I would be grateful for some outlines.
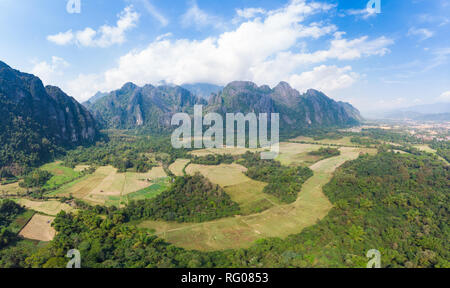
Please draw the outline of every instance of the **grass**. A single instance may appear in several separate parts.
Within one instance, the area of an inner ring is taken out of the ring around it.
[[[128,194],[124,196],[110,196],[106,202],[106,206],[116,206],[123,205],[129,203],[129,201],[133,201],[151,199],[157,196],[166,191],[169,186],[168,178],[162,178],[155,180],[155,184],[148,187],[132,193]]]
[[[244,216],[239,216],[221,219],[214,221],[197,224],[162,222],[164,221],[143,221],[138,227],[155,230],[155,234],[176,245],[184,248],[208,251],[243,248],[250,247],[254,241],[264,238],[275,237],[285,238],[289,235],[299,233],[305,228],[314,224],[327,215],[332,205],[322,191],[322,187],[330,181],[336,168],[349,160],[356,159],[360,153],[375,153],[376,150],[342,147],[340,156],[323,160],[311,166],[315,175],[304,183],[298,198],[294,203],[281,205],[274,205],[263,212]],[[249,186],[241,191],[235,191],[235,199],[242,197],[241,203],[247,197],[251,198],[251,196],[241,195],[250,191]],[[237,185],[243,185],[247,182],[240,181]],[[233,194],[232,190],[228,188],[228,193]]]
[[[26,207],[28,209],[48,215],[55,216],[61,211],[63,210],[67,212],[71,212],[75,210],[75,209],[68,205],[55,200],[49,201],[33,201],[26,199],[14,199],[17,203],[21,205]]]
[[[169,166],[169,169],[174,175],[178,176],[182,176],[184,175],[183,170],[190,161],[189,159],[177,159],[174,163]]]
[[[73,181],[81,176],[81,172],[78,172],[71,168],[66,167],[61,165],[61,162],[54,162],[42,166],[40,169],[45,170],[53,174],[52,178],[41,188],[48,190],[52,190],[56,189],[65,184]]]
[[[248,170],[245,167],[237,164],[223,164],[214,166],[208,165],[191,164],[185,169],[186,173],[192,175],[198,172],[208,178],[212,183],[217,184],[223,187],[235,185],[249,181],[250,179],[244,173]]]
[[[92,204],[109,205],[121,205],[125,203],[125,196],[149,187],[156,180],[167,176],[162,167],[155,167],[146,173],[136,173],[132,172],[120,173],[112,166],[104,166],[97,169],[95,173],[76,180],[63,186],[57,190],[49,194],[51,196],[72,196],[78,199],[82,199]]]

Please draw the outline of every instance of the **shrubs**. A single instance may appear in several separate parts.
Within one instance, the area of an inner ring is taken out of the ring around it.
[[[291,203],[295,201],[301,189],[303,183],[308,179],[313,176],[312,170],[307,167],[292,167],[282,166],[280,162],[272,160],[261,160],[260,154],[256,153],[247,152],[239,162],[249,169],[246,173],[248,177],[258,181],[269,183],[262,192],[276,196],[281,202],[287,203]]]
[[[48,180],[52,177],[51,173],[45,170],[42,170],[36,169],[29,174],[25,176],[23,181],[18,185],[23,188],[36,188],[44,186]]]
[[[212,183],[200,174],[191,176],[178,177],[170,189],[154,198],[147,200],[142,200],[135,202],[132,201],[122,212],[125,216],[126,220],[150,219],[183,222],[202,222],[230,216],[237,214],[240,210],[238,204],[232,201],[228,194],[219,186]]]
[[[206,165],[214,165],[227,164],[231,164],[235,161],[234,160],[233,156],[229,154],[217,155],[212,154],[204,156],[198,157],[200,156],[194,156],[194,157],[191,161],[191,163],[195,164]]]
[[[315,151],[309,152],[309,155],[315,156],[319,156],[323,159],[339,156],[341,153],[338,149],[329,147],[321,147],[319,150]]]

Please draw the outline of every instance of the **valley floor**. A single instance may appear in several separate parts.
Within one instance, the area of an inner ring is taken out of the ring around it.
[[[374,149],[342,147],[340,156],[323,160],[309,167],[314,171],[314,176],[305,182],[296,202],[285,205],[276,205],[260,213],[246,216],[237,216],[198,224],[172,223],[160,221],[145,221],[139,224],[139,227],[154,230],[156,235],[178,246],[188,249],[207,251],[250,247],[253,242],[259,239],[271,237],[284,237],[301,232],[304,228],[313,225],[326,216],[333,206],[322,191],[322,187],[330,181],[335,170],[345,162],[356,159],[362,153],[376,153]],[[317,149],[321,147],[318,144]]]

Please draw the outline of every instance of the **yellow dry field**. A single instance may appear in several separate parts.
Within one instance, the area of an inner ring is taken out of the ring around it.
[[[217,184],[223,187],[235,185],[245,182],[251,179],[244,174],[248,169],[243,166],[234,163],[232,164],[210,165],[191,164],[185,169],[186,173],[192,175],[198,172],[208,178],[212,183]]]
[[[245,215],[260,212],[280,203],[276,197],[264,193],[263,190],[267,183],[256,181],[251,179],[244,174],[248,170],[243,166],[236,164],[206,165],[191,164],[186,169],[186,173],[192,175],[198,172],[210,180],[211,182],[220,186],[225,190],[232,200],[239,204],[242,214]]]
[[[51,200],[53,201],[33,201],[26,199],[20,199],[16,200],[16,202],[21,205],[26,207],[27,208],[47,215],[56,216],[59,212],[63,210],[66,212],[70,212],[74,211],[74,208],[64,203],[57,201]]]
[[[47,216],[35,214],[25,227],[20,231],[19,235],[25,238],[35,240],[43,241],[47,242],[52,240],[56,234],[55,229],[51,225],[54,219],[54,217]]]
[[[329,139],[315,140],[310,137],[301,136],[288,140],[291,142],[307,142],[318,143],[324,145],[331,145],[350,146],[359,146],[355,143],[351,143],[351,137],[344,137],[340,139]]]
[[[87,165],[77,165],[76,167],[75,165],[74,171],[77,172],[82,172],[84,170],[89,168],[91,166]]]
[[[65,196],[71,195],[76,198],[85,200],[94,204],[105,204],[109,197],[121,197],[148,187],[152,185],[152,181],[160,178],[167,177],[166,173],[162,167],[155,167],[146,173],[134,173],[130,172],[122,173],[118,173],[116,168],[109,166],[102,167],[99,167],[94,174],[85,177],[68,184],[53,192],[52,195]]]
[[[316,151],[322,147],[326,147],[323,145],[307,144],[284,142],[280,143],[280,144],[280,152],[276,160],[282,162],[280,163],[287,166],[292,165],[296,165],[307,164],[311,162],[314,163],[321,158],[318,156],[312,156],[308,155],[309,152]]]
[[[198,224],[182,223],[172,223],[160,221],[145,221],[138,225],[144,228],[155,230],[155,234],[178,246],[188,249],[207,251],[242,248],[251,246],[253,242],[261,238],[276,237],[284,238],[289,235],[299,233],[306,227],[313,225],[326,216],[333,206],[322,191],[322,187],[330,181],[336,168],[349,160],[355,159],[362,153],[376,153],[376,150],[353,148],[341,148],[342,155],[323,160],[310,167],[314,172],[314,176],[305,182],[297,200],[293,204],[274,205],[270,208],[260,213],[244,216],[236,216]]]
[[[0,185],[0,195],[4,196],[8,196],[17,195],[26,194],[26,189],[20,187],[18,182],[14,183],[5,185]]]
[[[183,176],[183,170],[190,161],[189,159],[177,159],[174,163],[169,166],[169,170],[175,175],[178,176]]]
[[[229,154],[234,156],[236,155],[240,155],[244,154],[248,151],[253,152],[258,152],[267,150],[263,148],[256,149],[240,148],[236,148],[232,147],[234,148],[211,148],[193,151],[191,153],[192,155],[197,156],[205,156],[213,154],[217,154],[220,155],[225,154]]]

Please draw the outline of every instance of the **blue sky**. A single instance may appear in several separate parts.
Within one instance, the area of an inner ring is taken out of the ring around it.
[[[166,82],[176,84],[206,82],[223,85],[234,80],[248,80],[273,86],[282,81],[286,81],[301,92],[311,88],[322,90],[333,98],[350,102],[364,112],[450,100],[450,0],[381,0],[381,13],[366,9],[368,0],[314,1],[303,0],[277,1],[258,0],[198,1],[128,0],[80,0],[82,13],[69,13],[66,8],[67,0],[0,0],[0,59],[16,69],[36,74],[47,84],[60,86],[70,95],[83,102],[97,91],[109,91],[121,87],[125,82],[132,81],[139,85]]]

